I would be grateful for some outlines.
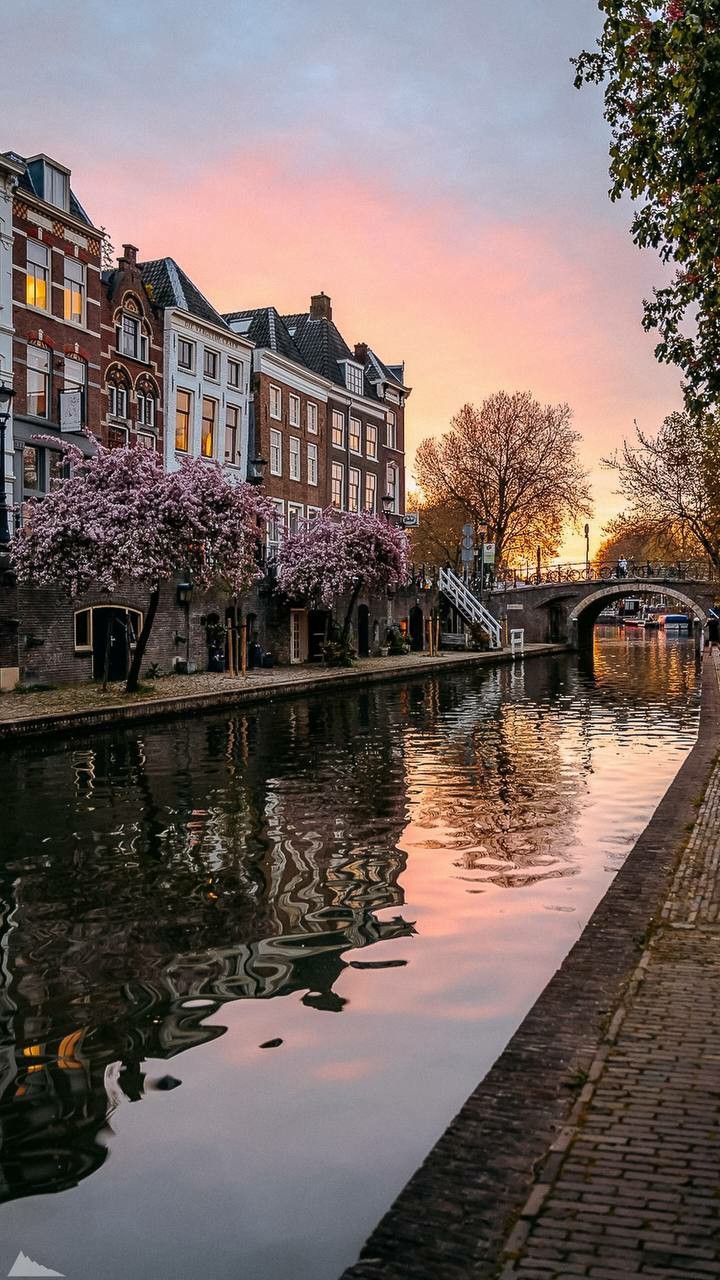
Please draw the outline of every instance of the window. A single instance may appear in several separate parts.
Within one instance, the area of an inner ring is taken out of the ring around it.
[[[288,502],[288,530],[291,534],[296,533],[300,530],[304,514],[304,509],[302,504]]]
[[[238,361],[228,360],[228,385],[237,389],[242,389],[243,382],[242,377],[242,366]]]
[[[282,436],[281,431],[270,429],[270,474],[278,476],[282,476]]]
[[[344,468],[342,464],[333,461],[331,473],[331,496],[332,506],[341,509],[343,505],[344,489]]]
[[[155,423],[155,415],[156,409],[155,398],[151,391],[146,389],[137,391],[137,424],[148,427],[154,427]]]
[[[218,381],[219,357],[219,353],[205,347],[204,352],[204,376],[214,381]]]
[[[307,432],[310,434],[318,434],[318,411],[316,403],[309,402],[306,407],[307,415]]]
[[[361,476],[360,470],[355,468],[350,468],[348,474],[348,510],[352,512],[357,512],[360,508],[360,498]]]
[[[362,447],[361,424],[360,420],[352,417],[349,418],[349,443],[350,451],[358,454],[362,452]]]
[[[309,525],[311,523],[321,515],[321,508],[317,506],[312,506],[308,505],[307,510],[307,521]]]
[[[346,386],[351,393],[359,395],[363,395],[363,372],[362,367],[346,362],[345,368],[346,380]]]
[[[194,371],[194,364],[195,344],[188,340],[179,337],[178,342],[178,367],[190,371]]]
[[[85,403],[86,366],[84,361],[71,357],[65,356],[64,361],[64,391],[77,391],[81,393],[79,408],[80,412],[80,424],[85,421]],[[61,428],[69,429],[68,419],[66,415],[67,401],[61,396],[60,416]],[[71,420],[77,424],[76,412],[78,407],[77,402],[77,397],[68,397],[76,402],[69,411]]]
[[[377,459],[377,426],[373,423],[366,423],[366,452],[368,458]]]
[[[282,416],[282,395],[281,388],[271,385],[269,389],[269,405],[270,417],[276,420],[281,420]]]
[[[344,448],[345,442],[345,418],[343,412],[336,410],[332,410],[332,445],[340,448]]]
[[[108,432],[108,440],[110,448],[126,448],[129,444],[129,432],[126,426],[110,425]]]
[[[226,410],[225,441],[225,462],[235,466],[239,461],[239,437],[240,407],[235,405],[227,405]]]
[[[193,403],[193,397],[190,391],[181,388],[177,390],[176,411],[175,440],[175,450],[182,452],[188,452],[190,435]]]
[[[300,398],[293,394],[289,394],[289,422],[290,426],[300,428]]]
[[[49,417],[50,403],[50,353],[47,348],[31,345],[27,346],[27,411],[29,415],[44,418]]]
[[[155,436],[148,433],[138,431],[136,438],[138,447],[147,449],[155,452],[157,445]]]
[[[387,448],[396,449],[396,420],[394,411],[388,411],[386,430],[386,444]]]
[[[127,390],[125,386],[119,382],[108,384],[107,388],[108,400],[108,412],[110,417],[118,418],[123,420],[127,418]]]
[[[147,362],[148,356],[148,339],[143,333],[139,319],[123,313],[121,324],[117,327],[117,349],[123,356]]]
[[[43,451],[47,474],[47,487],[48,491],[56,488],[60,482],[67,478],[69,471],[69,464],[64,455],[58,451],[50,449]]]
[[[64,261],[64,320],[80,325],[85,325],[85,267],[78,259],[66,257]]]
[[[214,453],[218,403],[215,399],[203,396],[202,403],[201,448],[201,455],[206,458],[214,458]]]
[[[377,498],[377,476],[375,472],[367,472],[365,478],[365,509],[372,512],[376,512]]]
[[[42,461],[44,452],[36,446],[25,445],[23,449],[22,463],[23,467],[23,497],[35,496],[42,493]]]
[[[69,192],[68,175],[53,166],[46,163],[44,167],[44,197],[45,201],[63,210],[69,210]]]
[[[397,512],[398,491],[398,475],[397,466],[393,463],[388,463],[386,471],[387,494],[392,498],[391,511]]]
[[[313,486],[317,486],[318,482],[318,446],[314,443],[308,443],[307,448],[307,484]]]
[[[92,648],[92,610],[88,608],[76,612],[74,616],[74,647],[76,652],[81,651],[90,651]]]
[[[267,536],[268,558],[273,559],[281,540],[284,522],[284,502],[280,499],[273,499],[273,504],[275,508],[275,514],[268,520],[267,527]]]
[[[291,479],[298,481],[301,479],[301,443],[299,438],[295,437],[290,437],[289,444],[289,474]]]
[[[47,247],[36,240],[27,239],[27,248],[26,303],[42,310],[49,310],[49,288],[50,284],[49,261],[49,251]]]

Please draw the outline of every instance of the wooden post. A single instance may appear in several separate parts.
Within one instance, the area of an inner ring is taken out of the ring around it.
[[[247,670],[247,622],[243,620],[240,630],[240,670],[242,675],[245,675]]]
[[[233,624],[232,615],[226,619],[226,674],[232,677],[235,673],[234,662],[234,651]]]

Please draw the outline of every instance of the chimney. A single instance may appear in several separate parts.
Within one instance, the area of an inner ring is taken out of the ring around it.
[[[367,364],[368,356],[368,348],[367,343],[362,342],[360,343],[356,343],[354,349],[356,361],[364,366]]]
[[[331,298],[323,292],[319,294],[311,297],[310,308],[310,317],[315,320],[325,319],[331,322],[332,316]]]
[[[120,267],[126,266],[137,267],[137,255],[138,251],[137,247],[131,244],[123,244],[123,255],[118,259]]]

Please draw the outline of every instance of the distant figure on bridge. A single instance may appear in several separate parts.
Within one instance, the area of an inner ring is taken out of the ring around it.
[[[617,563],[616,576],[619,578],[626,578],[628,574],[628,564],[627,560],[624,556],[619,559]]]
[[[645,569],[645,576],[649,578],[653,576],[653,572],[651,563],[648,558]]]

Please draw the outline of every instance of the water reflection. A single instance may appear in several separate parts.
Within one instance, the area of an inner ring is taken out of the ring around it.
[[[326,700],[315,698],[198,720],[21,749],[4,760],[6,786],[0,888],[2,971],[0,990],[0,1197],[5,1200],[71,1187],[106,1162],[117,1107],[145,1096],[147,1059],[167,1060],[226,1036],[229,1003],[287,997],[300,1006],[319,1059],[333,1043],[333,1027],[357,1016],[358,1044],[373,1041],[382,1056],[382,1021],[407,973],[428,965],[439,994],[433,1003],[422,987],[422,1030],[407,1030],[400,1074],[413,1067],[419,1037],[430,1062],[433,1048],[427,1020],[460,1007],[452,990],[459,971],[483,963],[479,923],[487,940],[506,903],[519,903],[521,912],[569,912],[590,910],[605,886],[592,867],[590,821],[602,824],[604,866],[613,871],[624,855],[628,829],[660,798],[662,782],[627,778],[627,760],[651,755],[671,777],[670,753],[688,750],[697,722],[696,674],[690,648],[656,637],[645,644],[614,634],[597,643],[592,666],[563,657],[468,672]],[[374,1101],[392,1130],[392,1110],[402,1110],[389,1087]],[[545,886],[587,885],[569,898],[540,898]],[[471,1086],[480,1070],[475,1036],[467,1069]],[[358,1204],[359,1232],[370,1225],[374,1211]],[[358,1104],[348,1072],[348,1105]],[[301,1108],[304,1084],[299,1075],[294,1083]],[[459,1102],[468,1088],[458,1072]]]

